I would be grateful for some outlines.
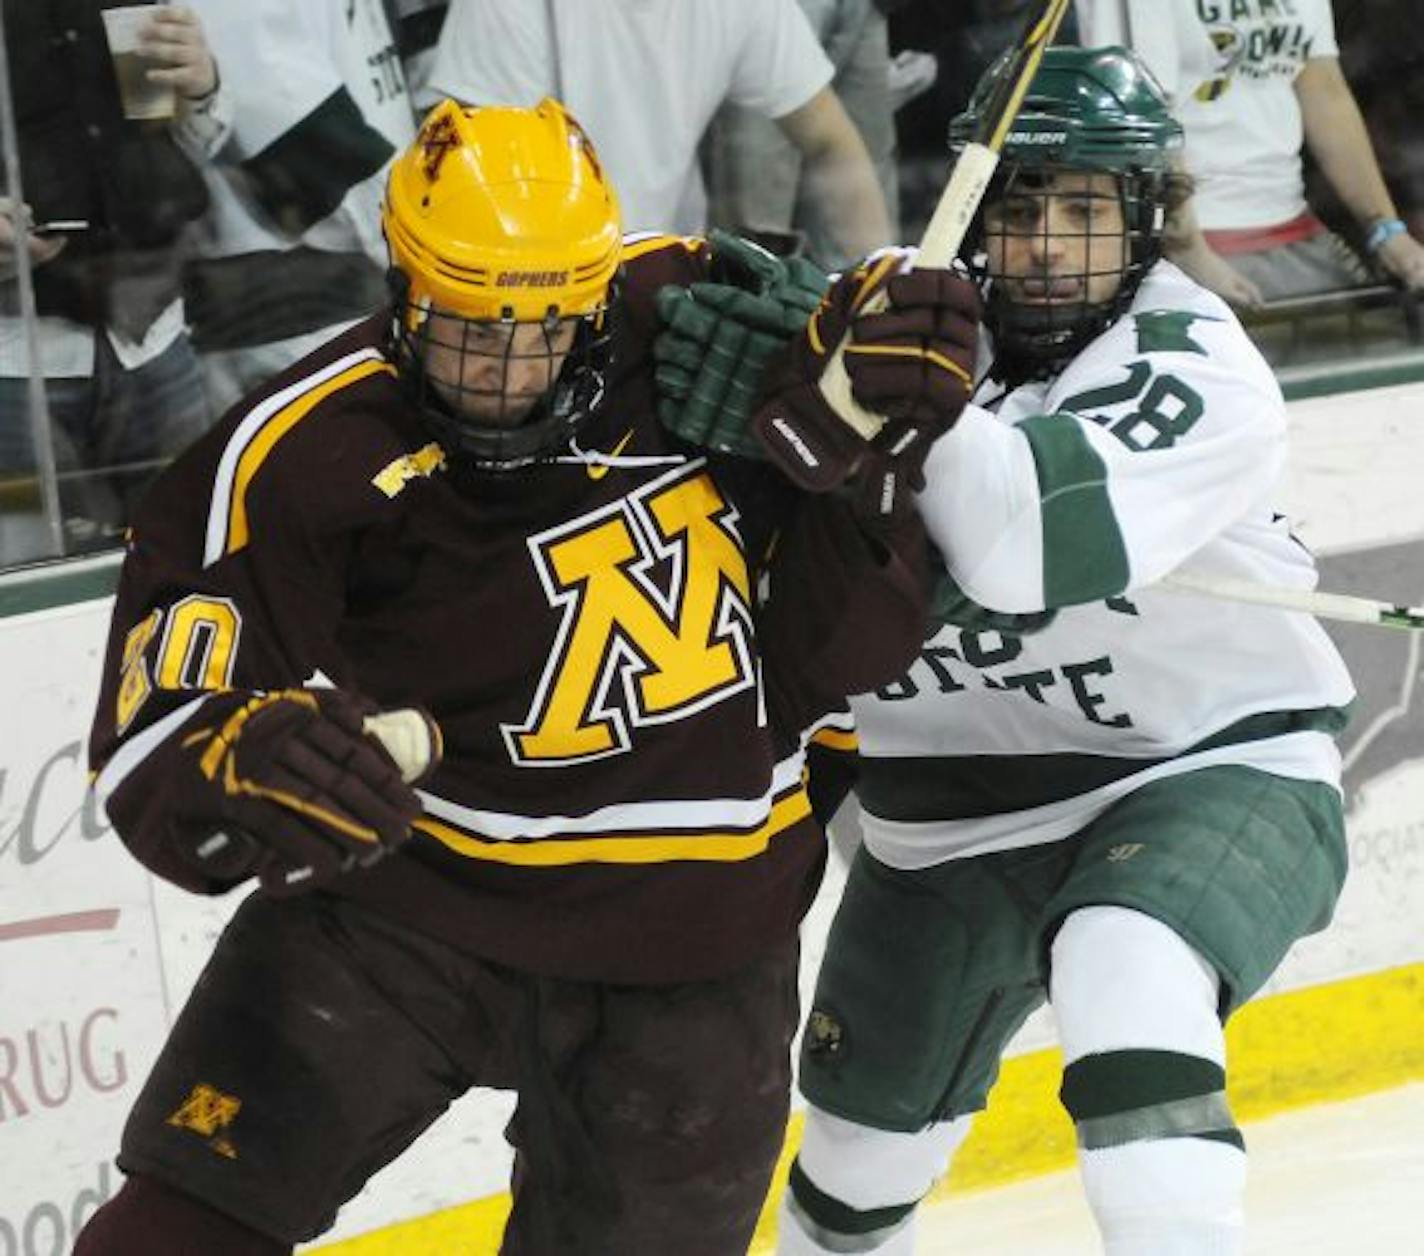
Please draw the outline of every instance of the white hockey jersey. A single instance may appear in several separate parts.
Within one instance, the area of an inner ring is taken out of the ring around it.
[[[944,626],[926,643],[919,660],[898,683],[853,701],[863,759],[861,799],[866,842],[878,859],[901,868],[1060,839],[1082,827],[1114,800],[1151,779],[1226,762],[1339,785],[1339,756],[1332,738],[1355,691],[1343,663],[1318,623],[1306,614],[1222,602],[1153,587],[1174,568],[1306,589],[1315,585],[1314,561],[1269,504],[1286,454],[1286,412],[1273,375],[1225,304],[1164,261],[1150,271],[1128,311],[1053,378],[1009,391],[986,379],[956,426],[931,451],[919,507],[951,577],[975,603],[1002,612],[1053,611],[1046,626],[1024,634]]]
[[[363,251],[383,268],[387,259],[380,231],[379,204],[388,160],[414,138],[415,118],[382,0],[250,0],[242,5],[196,0],[228,91],[234,98],[233,140],[225,161],[208,171],[213,206],[206,234],[194,244],[202,256],[230,256],[259,250],[288,248],[297,242],[328,251]],[[252,165],[265,157],[288,171],[287,187],[301,189],[303,203],[275,216]]]

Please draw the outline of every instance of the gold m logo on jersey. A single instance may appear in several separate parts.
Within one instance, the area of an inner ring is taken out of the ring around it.
[[[225,1133],[240,1111],[242,1102],[239,1098],[225,1094],[208,1084],[200,1083],[193,1087],[187,1099],[166,1119],[168,1125],[187,1130],[206,1139],[212,1150],[229,1159],[236,1159],[239,1153]]]
[[[512,761],[523,766],[553,766],[592,760],[628,751],[632,728],[676,721],[752,687],[757,682],[750,649],[748,578],[734,509],[725,501],[699,460],[592,514],[530,538],[531,553],[551,605],[564,611],[559,633],[525,722],[501,727]]]

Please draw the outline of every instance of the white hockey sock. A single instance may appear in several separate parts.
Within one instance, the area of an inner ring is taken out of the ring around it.
[[[1095,1150],[1080,1150],[1080,1172],[1102,1237],[1106,1256],[1233,1256],[1241,1250],[1243,1227],[1242,1197],[1247,1167],[1246,1153],[1230,1143],[1190,1137],[1138,1142]]]
[[[802,1144],[778,1217],[778,1256],[826,1256],[833,1253],[873,1253],[877,1256],[910,1256],[914,1248],[915,1205],[931,1188],[970,1129],[970,1116],[935,1124],[913,1134],[877,1130],[838,1118],[810,1106]]]
[[[835,1256],[853,1251],[873,1252],[875,1256],[913,1256],[915,1237],[915,1213],[911,1213],[889,1237],[880,1242],[880,1235],[868,1239],[866,1245],[854,1248],[846,1247],[839,1240],[835,1246],[824,1246],[805,1229],[806,1218],[796,1209],[794,1200],[789,1189],[784,1195],[778,1212],[776,1256]]]
[[[1144,914],[1115,906],[1096,906],[1071,913],[1054,942],[1051,992],[1066,1059],[1063,1100],[1078,1125],[1080,1173],[1108,1256],[1229,1256],[1241,1250],[1246,1159],[1224,1095],[1224,1038],[1217,1014],[1218,978],[1209,964],[1169,928]]]

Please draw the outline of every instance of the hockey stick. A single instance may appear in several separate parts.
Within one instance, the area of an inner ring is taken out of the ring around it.
[[[1156,586],[1172,592],[1307,613],[1320,618],[1409,631],[1424,630],[1424,607],[1413,607],[1361,597],[1259,584],[1250,581],[1175,572],[1162,579]]]
[[[1070,0],[1042,0],[1011,53],[1008,67],[987,107],[977,135],[960,154],[921,241],[916,266],[942,269],[953,262],[997,167],[1000,152],[1042,58],[1069,7]],[[828,403],[845,422],[868,441],[884,427],[885,419],[864,409],[853,398],[844,359],[848,336],[841,339],[818,383]],[[863,313],[884,310],[886,301],[883,290],[864,305]]]

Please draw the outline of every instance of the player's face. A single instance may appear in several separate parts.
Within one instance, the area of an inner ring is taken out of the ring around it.
[[[1127,239],[1118,182],[1113,174],[1063,169],[1040,172],[1022,171],[1010,184],[1004,196],[985,208],[985,239],[990,273],[1013,304],[1052,308],[1106,303],[1117,293],[1128,260]]]
[[[566,319],[551,324],[500,322],[476,322],[436,311],[427,318],[421,334],[424,375],[435,392],[457,413],[491,426],[513,427],[523,422],[552,386],[571,348],[576,332],[576,320]]]

